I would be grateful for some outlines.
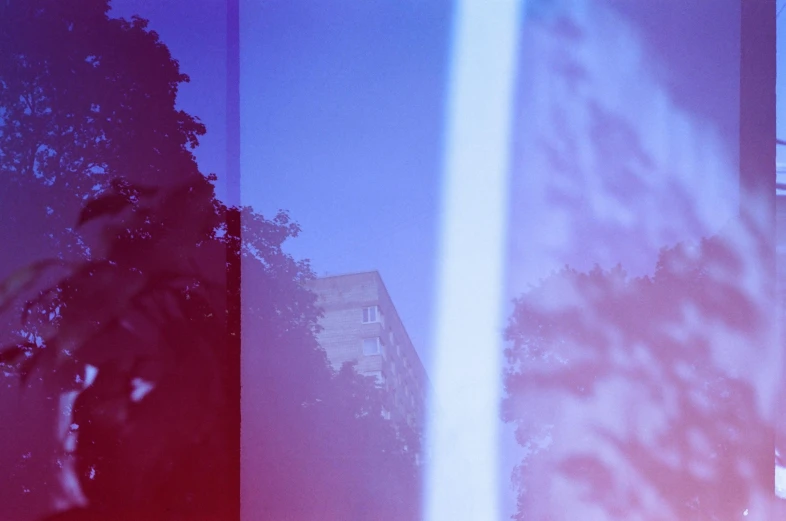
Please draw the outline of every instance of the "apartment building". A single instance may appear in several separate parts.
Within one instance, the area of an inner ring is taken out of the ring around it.
[[[426,398],[429,384],[425,370],[378,272],[367,272],[319,278],[311,282],[308,287],[318,295],[318,304],[323,310],[324,315],[320,322],[322,329],[318,338],[334,368],[339,369],[345,362],[356,362],[356,369],[362,374],[376,377],[378,383],[386,392],[389,406],[388,417],[395,422],[405,422],[418,432],[423,433]]]

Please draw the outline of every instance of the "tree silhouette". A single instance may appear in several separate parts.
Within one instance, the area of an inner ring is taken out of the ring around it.
[[[516,436],[526,453],[514,476],[519,493],[517,519],[569,519],[582,507],[588,519],[593,507],[616,519],[736,519],[749,509],[755,520],[768,518],[767,502],[772,495],[773,426],[767,418],[755,384],[767,375],[751,374],[740,361],[763,350],[759,333],[766,318],[749,278],[750,255],[740,248],[739,224],[697,244],[683,243],[661,250],[653,276],[629,277],[621,267],[582,273],[567,267],[549,276],[517,300],[506,335],[508,341],[504,419],[517,425]]]
[[[23,381],[38,369],[54,393],[81,391],[73,406],[74,470],[88,505],[55,515],[52,519],[222,519],[233,497],[226,485],[233,469],[220,423],[228,398],[224,251],[229,237],[222,233],[222,215],[228,210],[214,200],[210,183],[202,177],[191,183],[162,193],[122,183],[84,208],[83,222],[105,219],[104,232],[109,248],[95,259],[75,264],[67,276],[27,304],[24,326],[29,339],[3,350],[3,362],[17,365]],[[315,336],[319,314],[314,295],[302,286],[312,275],[306,263],[297,262],[281,250],[284,241],[299,231],[284,213],[269,221],[246,209],[244,223],[244,334],[247,416],[243,426],[250,442],[244,457],[250,484],[245,491],[258,516],[305,520],[322,518],[363,519],[372,510],[378,519],[417,519],[419,483],[414,457],[419,449],[418,435],[383,418],[384,392],[349,366],[334,374]],[[86,366],[97,368],[96,380],[84,388]],[[140,382],[152,389],[141,398],[134,397]]]
[[[4,50],[0,58],[0,174],[6,187],[1,197],[4,221],[30,232],[18,244],[27,255],[48,256],[53,251],[66,258],[85,253],[87,246],[73,233],[73,218],[87,198],[107,188],[111,179],[122,177],[141,184],[178,183],[196,174],[197,168],[191,152],[206,129],[197,119],[175,108],[178,85],[189,80],[154,31],[147,30],[147,21],[137,17],[129,21],[108,16],[109,1],[10,0],[0,3],[0,45]]]
[[[229,442],[220,426],[221,410],[230,406],[225,388],[227,378],[225,249],[219,233],[223,209],[214,202],[211,183],[200,177],[185,185],[158,195],[138,196],[143,191],[122,183],[94,203],[104,203],[120,196],[127,202],[123,211],[108,204],[90,204],[83,213],[85,223],[103,217],[111,210],[120,214],[104,226],[104,234],[110,238],[105,252],[72,266],[68,275],[30,301],[25,310],[23,327],[31,341],[21,342],[4,351],[6,363],[18,362],[23,382],[37,368],[54,393],[82,390],[73,406],[73,430],[78,430],[74,459],[76,474],[91,511],[100,516],[160,519],[214,519],[227,509],[232,496],[225,484],[232,465],[226,447]],[[96,380],[84,389],[86,366],[97,368]],[[141,381],[153,388],[142,400],[133,395]]]
[[[34,380],[42,381],[53,404],[65,396],[75,397],[63,432],[66,448],[54,456],[63,468],[39,480],[59,480],[73,489],[70,506],[48,517],[51,521],[102,519],[203,520],[224,519],[237,509],[231,431],[225,425],[226,409],[236,408],[237,374],[233,374],[228,291],[227,251],[239,251],[242,268],[242,322],[244,398],[244,497],[251,519],[341,519],[416,519],[418,514],[417,435],[382,418],[384,393],[348,367],[334,373],[315,337],[320,312],[304,283],[314,276],[307,261],[295,261],[282,247],[300,231],[284,211],[269,220],[249,208],[229,209],[214,197],[214,176],[200,174],[191,151],[205,130],[197,119],[174,108],[178,85],[187,79],[156,34],[138,17],[130,21],[108,18],[108,1],[9,0],[0,6],[0,174],[19,187],[3,195],[3,211],[14,218],[21,251],[5,260],[1,268],[23,266],[0,287],[0,312],[14,318],[7,329],[18,336],[0,352],[0,366],[17,374],[24,387]],[[230,213],[240,213],[242,242],[226,228]],[[52,433],[64,410],[50,416]]]
[[[0,250],[0,280],[24,266],[10,281],[25,279],[33,292],[54,283],[62,273],[55,268],[32,280],[25,276],[55,259],[66,263],[84,259],[102,247],[94,235],[95,226],[76,229],[77,218],[85,202],[109,189],[112,181],[125,178],[135,183],[176,185],[198,174],[191,150],[205,130],[198,120],[175,108],[178,85],[187,79],[167,49],[141,18],[129,20],[109,18],[109,1],[6,0],[0,3],[0,140],[0,219],[3,223],[3,246]],[[43,502],[35,499],[53,486],[42,472],[56,456],[47,423],[57,416],[57,395],[26,405],[27,413],[13,409],[19,395],[9,387],[4,391],[3,412],[42,419],[23,422],[35,431],[24,437],[6,432],[7,451],[28,447],[26,459],[3,455],[3,465],[9,464],[4,494],[28,491],[20,517]],[[17,299],[0,314],[0,344],[8,343],[19,330],[18,316],[24,299]],[[40,392],[36,383],[31,395]]]

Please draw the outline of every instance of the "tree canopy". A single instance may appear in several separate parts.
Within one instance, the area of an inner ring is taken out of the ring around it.
[[[362,519],[416,519],[418,515],[417,435],[382,418],[384,393],[349,367],[334,372],[316,338],[320,310],[304,283],[314,276],[307,261],[294,260],[282,247],[300,231],[285,211],[269,219],[248,208],[228,208],[215,197],[212,175],[201,174],[191,152],[205,130],[197,118],[176,109],[177,87],[188,79],[146,20],[110,18],[107,1],[8,0],[0,8],[0,176],[15,189],[3,193],[3,211],[15,223],[8,241],[20,244],[14,255],[3,259],[3,270],[20,268],[0,289],[0,309],[16,338],[0,352],[0,364],[27,385],[34,380],[43,381],[50,404],[69,396],[73,401],[62,434],[63,451],[35,455],[49,463],[39,481],[60,482],[59,492],[71,494],[50,520],[127,519],[221,519],[236,506],[231,474],[237,471],[226,448],[233,443],[225,414],[240,383],[232,369],[228,288],[227,252],[239,249],[242,275],[244,498],[248,498],[252,517],[288,519]],[[64,413],[51,405],[30,412],[47,417],[53,438]],[[228,213],[240,213],[242,240],[228,232]]]
[[[765,353],[764,320],[769,320],[750,276],[751,254],[725,233],[694,243],[686,242],[661,250],[653,275],[630,278],[621,267],[580,272],[568,267],[550,275],[517,300],[509,325],[503,420],[516,424],[516,438],[525,454],[513,477],[519,494],[517,519],[566,519],[600,510],[606,519],[727,519],[755,507],[761,518],[761,499],[772,497],[773,425],[761,401],[765,372],[751,370],[759,353]]]
[[[175,183],[197,174],[197,167],[191,152],[206,129],[198,119],[175,108],[178,85],[189,80],[154,31],[149,30],[143,18],[128,20],[109,17],[109,0],[66,1],[48,0],[10,0],[0,4],[0,140],[0,173],[5,187],[1,197],[4,222],[28,232],[17,241],[27,254],[37,256],[54,251],[61,257],[82,254],[87,248],[73,230],[73,218],[87,199],[109,187],[111,179],[122,177],[141,184]]]

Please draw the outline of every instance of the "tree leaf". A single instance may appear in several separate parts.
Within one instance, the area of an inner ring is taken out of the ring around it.
[[[86,223],[100,217],[111,215],[116,215],[132,204],[131,201],[127,196],[115,193],[110,193],[88,202],[80,213],[77,227],[81,227]]]

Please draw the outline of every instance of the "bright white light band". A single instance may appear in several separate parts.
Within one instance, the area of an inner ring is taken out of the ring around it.
[[[521,0],[464,1],[457,2],[448,104],[444,167],[442,232],[436,306],[435,357],[427,439],[428,461],[425,489],[425,520],[430,521],[495,521],[499,516],[498,438],[501,365],[502,308],[511,127]]]

